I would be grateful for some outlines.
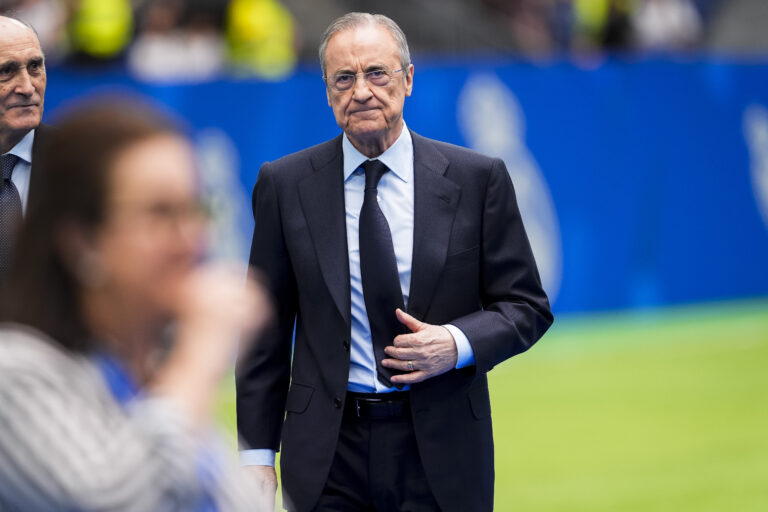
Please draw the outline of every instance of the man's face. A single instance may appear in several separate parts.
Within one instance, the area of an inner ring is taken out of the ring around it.
[[[372,24],[341,31],[333,35],[327,44],[325,58],[327,85],[326,90],[329,104],[332,108],[338,125],[352,140],[387,139],[397,136],[402,125],[402,115],[405,97],[410,96],[413,83],[413,65],[392,74],[392,80],[385,86],[377,86],[366,81],[363,73],[376,70],[384,70],[393,72],[402,68],[400,57],[395,39],[386,28]],[[336,91],[330,85],[335,75],[342,74],[358,74],[354,86],[346,91]]]
[[[29,28],[14,20],[0,17],[0,146],[8,139],[20,139],[26,133],[40,124],[43,111],[46,76],[43,54],[36,36]]]

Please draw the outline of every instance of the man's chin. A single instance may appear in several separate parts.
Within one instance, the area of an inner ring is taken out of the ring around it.
[[[0,119],[0,145],[4,151],[9,150],[20,141],[32,130],[38,127],[40,123],[40,118],[36,116],[25,119],[14,118],[9,121],[7,118]],[[11,144],[6,148],[6,144]]]
[[[7,112],[5,122],[7,128],[13,131],[31,130],[35,128],[40,124],[42,116],[42,112],[40,108],[36,106],[30,107],[18,107]]]
[[[350,138],[361,139],[379,138],[387,132],[388,128],[385,123],[378,121],[363,121],[349,124],[345,131]]]

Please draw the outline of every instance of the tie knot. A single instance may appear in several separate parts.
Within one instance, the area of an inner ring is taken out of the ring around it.
[[[10,181],[12,174],[14,168],[18,159],[17,155],[8,154],[0,156],[0,165],[2,172],[2,177],[3,181]]]
[[[365,172],[365,189],[376,188],[383,174],[389,170],[387,166],[377,159],[373,160],[368,160],[363,163],[363,168]]]

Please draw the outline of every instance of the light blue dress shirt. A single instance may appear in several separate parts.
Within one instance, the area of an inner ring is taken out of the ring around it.
[[[30,177],[31,173],[32,151],[35,130],[31,130],[12,149],[4,154],[12,154],[19,158],[14,168],[12,175],[11,180],[16,187],[20,196],[22,207],[22,212],[25,213],[28,201]]]
[[[345,208],[349,266],[350,270],[351,324],[350,363],[348,390],[369,393],[384,393],[399,390],[395,387],[389,388],[378,381],[369,323],[364,300],[361,277],[359,243],[359,216],[364,197],[365,177],[362,165],[368,158],[357,150],[344,133],[342,144]],[[405,124],[400,135],[393,145],[376,158],[391,170],[382,176],[377,188],[379,205],[390,227],[404,302],[407,308],[410,287],[414,229],[414,162],[412,138]],[[467,338],[461,330],[452,325],[445,325],[455,340],[458,352],[457,369],[474,364],[474,354]],[[241,462],[245,465],[274,465],[275,452],[267,449],[253,449],[240,452]],[[410,389],[407,385],[402,390]]]

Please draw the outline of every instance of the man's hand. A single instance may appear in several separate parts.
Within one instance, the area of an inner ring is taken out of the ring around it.
[[[454,368],[457,362],[458,354],[455,341],[451,333],[444,327],[424,323],[397,308],[396,313],[398,320],[412,331],[412,333],[397,336],[394,340],[394,346],[385,347],[385,353],[391,358],[382,360],[383,366],[409,372],[405,374],[392,376],[391,381],[398,384],[410,384],[420,382]]]
[[[256,490],[259,500],[264,506],[263,510],[273,512],[275,508],[275,497],[277,486],[277,478],[274,466],[252,465],[244,468],[256,485]]]

